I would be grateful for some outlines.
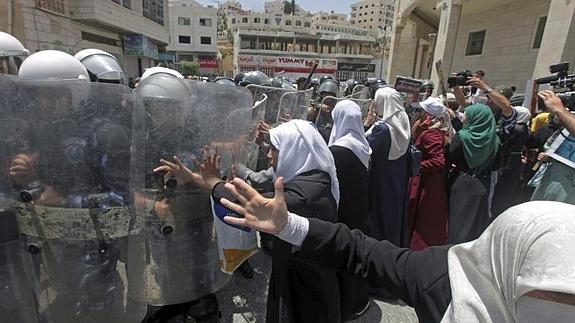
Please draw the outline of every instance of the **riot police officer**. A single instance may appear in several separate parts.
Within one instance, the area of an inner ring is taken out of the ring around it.
[[[15,180],[19,179],[21,183],[27,183],[36,177],[29,168],[35,163],[35,157],[30,150],[29,133],[31,129],[27,121],[28,114],[24,112],[22,107],[26,94],[22,91],[13,75],[17,75],[22,59],[29,53],[15,37],[0,31],[0,135],[3,139],[0,143],[0,317],[9,319],[16,322],[35,322],[39,320],[37,309],[34,305],[33,285],[29,280],[26,274],[30,267],[27,255],[20,246],[17,218],[17,204],[12,186]]]
[[[74,57],[82,63],[88,72],[92,82],[111,83],[127,85],[125,74],[116,58],[109,53],[98,49],[86,49],[78,52]]]
[[[121,108],[121,104],[111,105],[105,98],[121,97],[130,93],[130,89],[118,85],[90,84],[88,71],[79,61],[70,55],[60,51],[46,50],[31,55],[20,67],[19,76],[31,101],[26,108],[31,113],[30,118],[34,135],[30,141],[29,165],[27,183],[14,180],[25,212],[20,223],[24,247],[32,256],[37,276],[37,297],[47,303],[47,309],[41,313],[43,320],[59,322],[135,322],[142,317],[145,308],[127,300],[128,290],[135,286],[120,274],[120,268],[129,278],[131,270],[128,262],[138,265],[136,253],[128,255],[133,246],[130,234],[136,232],[130,207],[129,180],[130,151],[129,124],[120,124],[113,119]],[[49,290],[54,290],[57,294],[53,299],[47,298]],[[129,312],[125,305],[129,303],[133,305]],[[49,277],[45,283],[43,276]]]
[[[337,98],[339,91],[339,87],[336,81],[329,79],[325,79],[319,88],[318,105],[309,113],[315,122],[318,130],[324,139],[328,142],[331,131],[333,125],[333,121],[331,117],[331,112],[337,102]]]
[[[387,83],[385,80],[379,79],[375,79],[371,84],[369,88],[370,98],[373,100],[375,97],[375,93],[381,88],[388,87]]]
[[[18,70],[24,58],[28,55],[29,51],[24,47],[20,41],[11,35],[4,32],[0,31],[0,74],[7,74],[16,75],[18,74]]]
[[[210,116],[198,114],[198,100],[193,100],[192,87],[202,87],[204,83],[186,81],[178,72],[160,67],[147,69],[136,91],[136,115],[144,119],[136,122],[134,136],[143,140],[134,142],[134,150],[143,152],[135,161],[143,157],[143,168],[134,170],[144,178],[137,190],[144,198],[143,207],[138,208],[140,216],[146,218],[146,248],[149,254],[146,270],[148,278],[147,294],[148,312],[143,322],[217,322],[219,318],[219,307],[214,292],[226,284],[229,277],[220,271],[217,245],[213,232],[213,222],[208,191],[195,183],[185,183],[165,169],[167,165],[174,165],[170,161],[177,155],[175,163],[181,163],[193,169],[192,156],[200,156],[206,137],[202,123],[207,121]]]

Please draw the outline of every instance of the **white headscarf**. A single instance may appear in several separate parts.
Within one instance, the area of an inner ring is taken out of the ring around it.
[[[575,206],[558,202],[538,201],[519,205],[508,210],[497,218],[477,240],[452,247],[448,253],[448,264],[452,295],[452,300],[441,322],[463,322],[467,323],[480,322],[517,322],[517,302],[519,298],[530,291],[537,290],[575,294]]]
[[[270,139],[272,144],[279,152],[275,173],[275,177],[283,177],[285,182],[288,182],[300,174],[313,170],[320,170],[328,173],[331,178],[331,192],[338,205],[339,203],[339,186],[334,159],[324,140],[316,129],[310,122],[302,120],[292,120],[270,130]]]
[[[377,110],[377,114],[382,116],[382,120],[377,122],[366,132],[366,136],[369,136],[372,132],[374,127],[382,123],[387,124],[390,132],[391,140],[391,145],[389,155],[389,160],[397,160],[405,154],[408,148],[411,137],[411,130],[408,116],[405,110],[404,104],[399,92],[390,87],[377,90],[374,101]]]
[[[329,141],[328,146],[337,146],[344,147],[351,150],[358,158],[367,169],[369,166],[369,161],[372,151],[365,137],[365,133],[363,125],[363,119],[361,109],[356,103],[350,100],[345,100],[338,102],[332,112],[332,117],[334,122]]]

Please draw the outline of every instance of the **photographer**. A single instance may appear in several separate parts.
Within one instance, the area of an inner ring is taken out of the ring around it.
[[[549,161],[548,166],[540,182],[530,200],[540,200],[557,201],[575,205],[575,169],[545,154],[540,154],[539,161]],[[570,136],[565,139],[567,141],[573,141],[575,130],[575,116],[570,113],[561,100],[553,91],[547,90],[539,92],[538,96],[542,99],[551,115],[556,118],[563,127],[557,130],[546,143],[544,148],[548,149],[555,139],[562,135],[563,128],[569,132]]]
[[[569,110],[566,108],[560,98],[556,96],[554,92],[550,90],[545,90],[538,93],[538,96],[543,100],[548,111],[556,116],[560,121],[564,127],[564,128],[568,130],[571,135],[575,135],[575,115],[571,114]]]

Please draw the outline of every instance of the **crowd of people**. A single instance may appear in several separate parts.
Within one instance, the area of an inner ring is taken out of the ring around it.
[[[215,294],[230,278],[219,271],[217,240],[213,235],[213,211],[217,206],[228,210],[225,220],[232,225],[249,227],[262,232],[262,244],[272,258],[266,317],[267,322],[339,322],[359,318],[367,311],[372,296],[401,300],[414,307],[421,322],[567,322],[575,320],[575,175],[574,160],[548,152],[558,138],[575,147],[575,115],[571,114],[572,103],[549,90],[539,92],[538,114],[523,105],[524,97],[508,86],[489,87],[485,71],[477,71],[462,85],[455,85],[439,97],[432,81],[423,82],[418,92],[402,93],[381,79],[339,81],[330,76],[292,80],[282,77],[271,78],[259,71],[240,73],[233,79],[222,77],[203,87],[204,80],[187,80],[175,70],[159,67],[149,68],[141,77],[128,81],[114,55],[91,48],[72,56],[58,51],[42,51],[29,55],[19,42],[11,48],[0,48],[0,74],[14,74],[5,84],[25,84],[14,98],[2,97],[1,127],[8,135],[0,162],[8,166],[2,177],[3,209],[9,209],[11,192],[18,192],[18,201],[30,215],[29,230],[3,216],[1,246],[6,254],[14,241],[24,241],[39,287],[31,281],[16,287],[13,268],[22,265],[22,256],[0,258],[1,289],[39,297],[56,290],[46,310],[24,308],[19,298],[0,303],[0,315],[10,315],[18,321],[91,322],[218,322],[219,312]],[[37,206],[65,223],[68,209],[86,210],[86,220],[97,229],[73,229],[70,235],[39,231]],[[113,209],[125,213],[127,230],[112,231],[104,218]],[[107,84],[86,94],[77,83]],[[254,276],[248,260],[238,268],[246,279]],[[137,223],[141,224],[147,242],[139,245]],[[23,96],[32,105],[18,111]],[[14,37],[1,32],[0,36],[17,43]],[[16,128],[14,118],[26,126]],[[119,273],[123,263],[126,277]]]

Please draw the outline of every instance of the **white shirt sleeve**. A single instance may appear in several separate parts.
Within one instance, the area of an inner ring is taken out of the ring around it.
[[[277,235],[277,237],[297,247],[300,247],[305,239],[309,230],[309,221],[307,218],[288,212],[288,217],[287,222],[284,227]]]

